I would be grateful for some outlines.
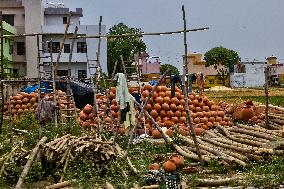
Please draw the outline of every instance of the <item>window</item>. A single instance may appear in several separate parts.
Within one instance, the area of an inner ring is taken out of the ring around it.
[[[52,53],[59,53],[60,47],[60,42],[52,42]],[[50,52],[50,41],[48,44],[48,52]]]
[[[64,44],[64,53],[70,53],[70,44]]]
[[[13,45],[10,45],[9,48],[9,53],[10,55],[13,54]]]
[[[61,77],[64,76],[68,76],[68,70],[57,70],[57,76]]]
[[[87,78],[87,74],[86,70],[78,70],[78,78],[81,79]]]
[[[77,42],[77,53],[87,53],[87,46],[86,42]]]
[[[14,26],[14,15],[2,15],[3,21],[4,21],[13,26]]]
[[[17,42],[17,55],[25,55],[25,43],[23,42]]]
[[[67,24],[67,17],[63,17],[63,24]]]

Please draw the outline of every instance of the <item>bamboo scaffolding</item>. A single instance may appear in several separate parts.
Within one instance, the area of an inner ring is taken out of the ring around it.
[[[81,36],[76,37],[78,38],[112,38],[129,37],[134,37],[151,36],[164,35],[168,35],[184,33],[199,31],[204,31],[209,29],[209,27],[200,27],[202,28],[197,28],[191,29],[181,30],[166,32],[158,32],[148,33],[144,32],[137,34],[127,33],[129,34],[113,35],[99,35]]]
[[[62,42],[60,43],[60,47],[56,62],[55,69],[56,70],[55,77],[57,77],[57,69],[60,62],[60,60],[62,52],[64,45],[66,39],[68,34],[68,30],[70,25],[70,21],[72,16],[72,12],[70,12],[67,19],[67,23],[65,29],[64,36]]]
[[[0,11],[0,28],[1,32],[0,30],[1,36],[1,71],[0,69],[1,73],[1,80],[3,80],[5,75],[4,70],[5,72],[4,67],[4,38],[2,37],[3,35],[4,30],[3,27],[3,20],[2,11]],[[3,116],[4,112],[4,83],[2,82],[0,83],[1,87],[1,109],[0,126],[0,135],[2,132],[3,122],[4,114]]]

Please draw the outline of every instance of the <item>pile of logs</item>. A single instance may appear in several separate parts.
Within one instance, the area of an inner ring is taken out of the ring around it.
[[[268,115],[269,117],[269,119],[268,124],[269,128],[277,130],[283,130],[284,132],[284,108],[279,107],[275,106],[269,106],[274,109],[274,111],[270,111]]]
[[[263,160],[267,155],[277,155],[284,154],[284,141],[281,137],[282,135],[281,131],[271,130],[266,129],[259,126],[253,126],[240,125],[229,128],[219,126],[215,129],[206,131],[204,136],[197,137],[204,162],[209,162],[215,159],[218,160],[222,160],[219,162],[228,163],[235,163],[242,166],[246,166],[250,160],[259,161]],[[175,149],[182,155],[192,159],[199,160],[194,143],[191,137],[179,136],[184,140],[186,145],[180,146],[174,145]]]
[[[119,145],[113,142],[99,140],[96,136],[88,136],[78,137],[67,134],[48,143],[44,146],[44,154],[48,161],[52,161],[59,162],[62,164],[67,164],[69,160],[73,160],[78,157],[81,157],[87,154],[92,156],[92,159],[95,163],[100,164],[107,162],[112,159],[116,159],[118,157],[122,155],[121,149],[120,149]]]

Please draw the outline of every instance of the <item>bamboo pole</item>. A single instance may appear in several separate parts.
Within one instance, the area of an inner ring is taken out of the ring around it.
[[[73,54],[74,46],[75,42],[75,38],[73,38],[71,43],[71,47],[69,55],[68,65],[68,69],[67,84],[67,110],[68,108],[67,113],[67,124],[70,125],[70,97],[72,96],[71,93],[72,93],[71,90],[71,66]],[[75,29],[73,36],[76,37],[77,35],[78,30],[78,26],[76,26]],[[74,113],[76,110],[74,105],[74,107]],[[76,121],[77,123],[77,120]]]
[[[153,94],[156,90],[158,86],[167,74],[169,70],[166,70],[166,71],[159,80],[156,84],[152,89],[148,96],[143,105],[143,110],[145,110],[146,106],[148,103]],[[130,136],[129,142],[128,143],[127,148],[125,152],[124,158],[126,158],[128,156],[128,152],[129,152],[131,146],[134,139],[134,132],[135,134],[139,123],[137,121],[133,129],[133,131]],[[144,114],[144,111],[140,111],[138,118],[138,120],[140,120]]]
[[[183,70],[182,85],[184,96],[185,103],[186,117],[186,124],[190,126],[191,136],[194,142],[198,157],[201,164],[202,165],[204,165],[203,159],[201,154],[198,142],[196,136],[195,129],[194,129],[190,114],[188,103],[188,90],[187,86],[185,82],[185,78],[188,73],[187,60],[187,41],[186,30],[186,26],[185,9],[183,4],[182,9],[183,14],[184,30],[184,52],[185,50],[184,59]]]
[[[0,22],[1,32],[0,30],[1,34],[1,80],[5,79],[4,78],[4,70],[5,72],[4,67],[4,38],[2,37],[3,35],[3,20],[2,11],[0,11],[0,20],[1,24]],[[0,83],[1,87],[1,97],[2,101],[1,106],[1,110],[0,127],[0,135],[2,132],[3,123],[4,105],[4,91],[3,93],[4,87],[4,83],[2,82]]]
[[[203,27],[199,28],[196,28],[192,29],[182,30],[166,32],[158,32],[148,33],[144,32],[137,34],[128,33],[119,35],[99,35],[81,36],[76,37],[78,38],[113,38],[130,37],[134,37],[151,36],[168,35],[184,33],[184,32],[188,33],[186,32],[203,31],[210,29],[208,28],[210,27]]]
[[[268,128],[269,128],[268,121],[269,123],[269,118],[268,114],[269,110],[269,93],[268,89],[269,83],[269,65],[267,65],[267,67],[265,69],[265,94],[266,100],[265,115],[265,127]]]
[[[35,148],[33,149],[25,166],[20,176],[15,188],[18,189],[24,188],[23,187],[24,180],[27,175],[30,168],[37,155],[39,151],[41,146],[44,144],[47,139],[47,137],[43,137],[37,144]]]
[[[72,16],[72,12],[70,12],[67,19],[67,23],[66,25],[63,39],[60,45],[59,53],[58,54],[55,67],[56,72],[55,73],[55,77],[57,77],[57,69],[60,62],[60,60],[61,56],[65,41],[68,36],[68,30],[70,25],[70,21]]]
[[[50,50],[49,48],[50,54],[50,63],[52,67],[52,78],[53,94],[53,102],[55,105],[55,106],[57,105],[57,101],[56,99],[57,95],[55,94],[57,94],[56,90],[55,75],[55,66],[53,60],[53,53],[52,49],[53,51],[52,47],[53,43],[51,39],[50,44]],[[58,127],[58,121],[57,108],[55,111],[55,119],[54,117],[55,126]]]

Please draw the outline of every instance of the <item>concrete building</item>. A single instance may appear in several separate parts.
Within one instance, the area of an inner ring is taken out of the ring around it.
[[[265,75],[264,73],[266,65],[267,65],[266,62],[240,62],[242,63],[236,65],[234,73],[231,74],[230,79],[230,83],[231,87],[263,87],[265,83]]]
[[[161,64],[160,59],[159,57],[149,57],[149,54],[145,52],[143,52],[139,57],[139,61],[140,69],[142,74],[160,74],[160,68]]]
[[[65,28],[68,14],[70,10],[61,6],[55,7],[46,7],[42,0],[0,0],[0,9],[6,18],[15,26],[17,34],[30,33],[50,33],[50,35],[39,36],[40,48],[40,57],[49,56],[47,48],[47,42],[51,40],[54,42],[54,48],[58,49],[56,46],[61,42]],[[38,65],[38,56],[37,39],[35,35],[23,38],[15,38],[14,42],[13,57],[13,67],[18,70],[19,75],[28,77],[29,78],[34,78],[38,77],[37,67]],[[73,56],[72,65],[72,77],[89,77],[89,73],[87,71],[87,57],[93,64],[96,57],[98,39],[87,39],[83,40],[76,40]],[[75,26],[79,26],[79,30],[78,34],[83,35],[98,35],[99,30],[97,25],[80,25],[80,19],[83,15],[83,11],[81,8],[77,8],[71,20],[69,31],[71,33],[75,31]],[[68,59],[68,50],[64,50],[58,69],[58,75],[66,75],[67,68],[66,63]],[[101,52],[101,56],[100,60],[104,72],[107,70],[107,45],[105,40],[102,40]],[[71,42],[68,38],[64,47],[68,48]],[[102,26],[102,34],[106,34],[106,27]],[[49,59],[41,59],[41,63],[48,62],[51,60]],[[57,53],[54,53],[54,61],[57,57]],[[55,33],[62,33],[62,35],[55,35]]]
[[[187,59],[188,73],[191,74],[195,74],[201,72],[205,77],[205,87],[207,88],[217,86],[222,86],[223,84],[223,82],[216,76],[218,73],[214,67],[212,66],[207,67],[205,66],[205,62],[202,57],[202,56],[203,55],[198,53],[188,54]],[[226,87],[227,85],[228,87],[230,78],[228,76],[228,78],[225,83]],[[193,87],[198,87],[195,81],[193,84]]]
[[[276,57],[272,55],[273,56],[271,56],[267,58],[267,62],[269,66],[270,70],[270,74],[272,82],[277,85],[278,85],[278,84],[283,86],[284,84],[284,63],[281,63],[277,61],[277,57]]]
[[[3,16],[3,20],[12,26],[14,26],[16,30],[16,34],[21,34],[25,33],[25,10],[23,4],[22,6],[22,1],[16,0],[1,0],[0,3],[0,9],[2,12]],[[26,75],[26,55],[25,42],[25,38],[23,37],[16,37],[18,38],[14,38],[13,47],[12,51],[13,51],[12,57],[13,63],[12,63],[14,71],[15,72],[19,74],[17,75],[24,76]]]
[[[13,48],[13,40],[8,38],[4,38],[6,39],[3,39],[3,50],[4,60],[6,61],[4,66],[5,72],[6,73],[10,75],[17,74],[17,70],[14,70],[11,63],[12,62]],[[16,29],[12,26],[11,25],[4,21],[2,24],[3,26],[3,34],[6,35],[12,35],[16,33]],[[0,46],[0,52],[1,50],[1,44]]]
[[[67,21],[68,16],[70,11],[69,8],[53,8],[49,7],[44,9],[44,24],[42,28],[44,33],[50,33],[43,36],[43,46],[44,52],[43,57],[46,57],[50,55],[49,50],[50,46],[48,42],[52,40],[53,45],[52,49],[53,55],[54,60],[57,60],[60,43],[64,35],[59,35],[54,33],[64,33]],[[96,65],[96,55],[98,48],[98,39],[91,38],[89,39],[76,39],[74,46],[71,67],[71,76],[77,78],[82,79],[91,77],[89,71],[87,62],[89,61],[91,65]],[[80,18],[83,17],[83,10],[80,8],[78,8],[74,11],[72,11],[72,15],[68,32],[71,33],[75,31],[75,27],[78,26],[78,35],[99,35],[99,25],[80,25]],[[65,42],[64,47],[58,67],[58,76],[67,76],[67,66],[71,47],[72,39],[67,39]],[[102,40],[101,47],[101,57],[100,61],[104,72],[107,70],[107,61],[106,40]],[[106,34],[106,27],[102,25],[102,35]],[[50,62],[50,58],[45,58],[47,59],[43,59],[44,62]],[[92,72],[96,70],[91,70]]]

